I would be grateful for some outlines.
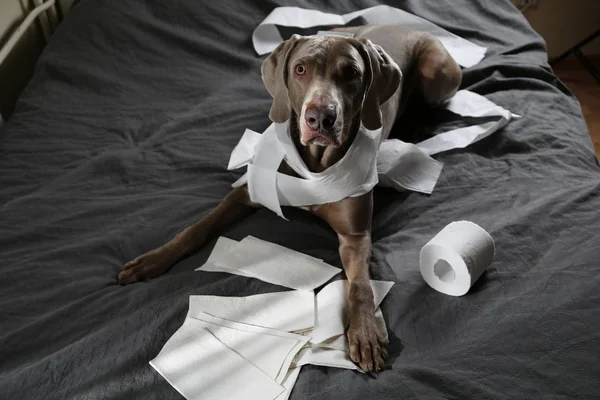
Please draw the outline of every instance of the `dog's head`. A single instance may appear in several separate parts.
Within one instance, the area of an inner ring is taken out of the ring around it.
[[[349,129],[353,121],[360,119],[365,127],[371,130],[378,129],[383,125],[380,106],[394,94],[400,83],[402,75],[398,66],[384,50],[367,39],[357,39],[338,36],[318,36],[304,37],[296,35],[280,44],[262,64],[262,77],[265,85],[273,100],[269,115],[270,119],[274,122],[282,123],[295,115],[299,127],[301,144],[305,146],[310,144],[339,147],[349,137]]]

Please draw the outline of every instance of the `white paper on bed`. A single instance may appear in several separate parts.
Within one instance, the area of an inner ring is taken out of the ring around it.
[[[417,144],[419,148],[429,155],[437,154],[449,150],[467,147],[471,144],[483,139],[502,128],[513,118],[520,118],[520,115],[511,112],[497,105],[486,98],[473,92],[466,90],[460,90],[446,103],[446,108],[450,111],[461,116],[470,117],[490,117],[501,116],[499,120],[477,125],[455,129],[432,137]]]
[[[248,164],[252,159],[254,157],[255,149],[259,142],[262,135],[249,129],[246,129],[240,141],[233,150],[236,154],[236,158],[231,157],[228,166],[228,170],[236,169]]]
[[[284,387],[285,391],[278,396],[275,400],[288,400],[294,387],[299,375],[301,370],[301,366],[297,366],[299,367],[290,368],[287,373],[286,376],[281,384]]]
[[[256,52],[260,55],[273,51],[283,40],[276,26],[306,28],[318,26],[344,25],[357,17],[361,17],[369,24],[396,24],[427,32],[437,37],[458,64],[464,67],[469,67],[478,63],[484,56],[487,49],[464,39],[422,18],[399,9],[384,5],[380,5],[342,15],[325,13],[316,10],[304,9],[296,7],[279,7],[274,9],[259,25],[253,32],[252,40]]]
[[[205,264],[200,267],[195,269],[195,271],[204,270],[209,270],[214,265],[219,263],[222,256],[230,252],[238,243],[238,241],[231,239],[226,237],[220,236],[214,246]]]
[[[307,255],[270,242],[265,241],[248,235],[243,241],[238,242],[225,238],[218,241],[210,256],[209,261],[197,270],[227,272],[243,276],[256,278],[264,281],[298,290],[311,291],[320,286],[342,271],[341,270],[313,257]]]
[[[206,295],[194,295],[189,297],[189,308],[187,317],[194,317],[204,312],[211,315],[232,321],[284,331],[291,332],[305,331],[314,327],[315,296],[313,292],[292,290],[288,291],[254,295],[243,297],[230,297]]]
[[[217,240],[205,264],[217,264],[221,263],[220,257],[229,252],[239,243],[238,241],[222,236],[217,239]],[[307,254],[301,253],[302,255],[318,261],[323,261],[322,259],[316,258],[311,256]],[[194,270],[198,271],[206,267],[204,265]]]
[[[218,399],[241,400],[257,400],[274,399],[285,391],[283,387],[256,366],[218,340],[214,335],[205,329],[203,322],[187,317],[181,328],[170,338],[156,357],[149,364],[159,373],[183,396],[189,400],[214,400]]]
[[[308,341],[308,337],[287,332],[231,321],[204,313],[197,313],[193,318],[203,323],[203,328],[210,332],[225,345],[239,354],[281,384],[285,377],[294,357]]]
[[[382,141],[377,158],[377,167],[379,182],[379,186],[392,187],[399,191],[408,190],[429,194],[431,193],[436,185],[444,165],[423,152],[417,145],[401,141],[396,139]]]
[[[317,344],[327,340],[344,334],[348,323],[347,306],[347,300],[349,295],[350,283],[346,280],[337,280],[327,285],[316,295],[316,301],[315,328],[309,333],[311,343]],[[379,306],[394,284],[392,281],[379,281],[371,280],[370,282],[373,293],[375,312]]]
[[[261,198],[258,202],[267,208],[273,211],[283,218],[283,214],[281,209],[276,181],[278,173],[277,171],[285,155],[283,148],[279,146],[275,135],[271,134],[267,134],[262,136],[256,147],[256,152],[251,163],[247,165],[248,181],[253,183],[248,185],[249,196],[252,201]]]
[[[357,370],[361,370],[349,357],[348,353],[340,350],[325,348],[313,345],[313,346],[304,347],[297,355],[295,359],[292,362],[292,367],[298,367],[309,364],[314,365]]]
[[[380,131],[362,130],[340,161],[321,173],[310,173],[290,139],[289,122],[270,124],[256,145],[256,133],[244,135],[232,153],[229,164],[238,168],[248,165],[248,172],[231,186],[237,187],[247,183],[252,201],[261,204],[283,218],[282,205],[305,206],[334,202],[347,197],[356,197],[368,192],[377,184],[394,187],[398,190],[410,190],[428,194],[432,192],[439,178],[443,165],[433,159],[431,155],[457,148],[463,148],[490,135],[505,126],[516,115],[473,92],[462,90],[446,103],[447,110],[462,116],[475,117],[499,116],[497,121],[452,130],[438,135],[414,145],[396,139],[386,140],[378,147]],[[283,160],[301,177],[294,177],[276,172]],[[255,154],[248,162],[248,154]]]

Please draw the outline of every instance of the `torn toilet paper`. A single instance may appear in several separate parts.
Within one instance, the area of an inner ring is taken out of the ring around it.
[[[293,359],[300,350],[308,341],[308,337],[278,330],[231,321],[204,313],[198,313],[193,318],[203,323],[203,327],[211,333],[225,345],[236,352],[249,361],[279,383],[283,381]]]
[[[220,236],[217,240],[205,264],[195,270],[197,271],[204,268],[209,268],[204,270],[209,271],[213,266],[221,263],[221,258],[232,250],[238,243],[238,241],[226,237]]]
[[[316,297],[310,287],[316,287],[340,272],[336,267],[326,266],[327,275],[299,290],[242,297],[190,296],[188,313],[182,327],[169,339],[160,352],[150,363],[165,379],[187,399],[234,399],[238,398],[287,400],[299,375],[301,366],[309,364],[363,371],[350,360],[345,330],[348,322],[347,301],[350,286],[348,281],[340,280],[327,284]],[[292,282],[311,282],[311,275],[322,273],[321,269],[306,268],[306,265],[320,265],[320,260],[250,236],[239,242],[223,237],[218,239],[206,265],[224,264],[226,272],[248,276],[247,264],[254,275],[270,283],[274,280],[269,271],[277,266],[285,265],[293,271],[293,276],[285,283],[290,286],[300,286]],[[381,330],[387,335],[385,323],[379,306],[394,283],[382,281],[370,281],[373,292],[376,317]],[[261,264],[276,263],[258,274]],[[232,254],[245,255],[229,258]],[[227,368],[235,369],[235,373],[229,372]],[[277,274],[281,280],[289,279]]]
[[[325,277],[318,277],[323,272],[320,268],[315,270],[305,267],[312,264],[321,265],[322,261],[279,245],[248,236],[239,242],[223,237],[219,238],[206,264],[196,270],[203,271],[221,271],[244,276],[250,276],[248,270],[252,271],[252,276],[267,282],[284,281],[283,285],[291,287],[295,286],[306,290],[320,286],[324,279],[328,280],[332,277],[329,272]],[[277,326],[285,326],[287,330],[306,335],[311,337],[311,342],[325,348],[347,351],[348,347],[344,334],[348,322],[347,309],[347,302],[350,286],[348,280],[337,280],[323,287],[314,300],[314,314],[309,313],[306,299],[294,305],[291,313],[283,311],[283,307],[277,307],[278,313],[269,312],[270,316],[292,315],[297,319],[299,313],[307,316],[301,324],[294,325],[293,329],[286,323]],[[236,299],[211,296],[190,296],[190,316],[201,310],[213,315],[218,315],[232,320],[245,319],[241,322],[259,324],[254,320],[250,320],[248,315],[254,315],[250,306],[263,306],[257,301],[260,296],[276,296],[272,294]],[[370,280],[374,298],[374,305],[378,322],[383,332],[387,334],[385,323],[379,306],[395,282],[378,281]],[[280,279],[274,278],[272,271],[283,267],[291,271],[283,274],[275,273]],[[259,323],[272,325],[272,321],[263,320]],[[258,298],[248,306],[249,298]],[[341,271],[328,265],[328,269],[335,269],[331,273]],[[317,281],[313,281],[313,275],[317,275]],[[313,315],[313,321],[309,321],[309,315]],[[298,307],[304,307],[303,311],[298,311]],[[303,285],[293,283],[303,281]],[[279,259],[280,254],[286,255]],[[202,306],[197,303],[203,302]]]
[[[446,103],[446,108],[450,111],[461,116],[468,117],[489,117],[502,116],[499,120],[477,125],[455,129],[432,137],[417,144],[426,154],[431,155],[454,149],[463,148],[487,137],[502,128],[513,118],[520,118],[520,116],[509,111],[499,106],[482,96],[473,92],[466,90],[460,90]]]
[[[349,356],[346,352],[335,349],[329,349],[316,346],[313,345],[303,348],[294,359],[292,363],[292,367],[299,367],[307,364],[355,370],[359,370],[358,366],[350,360]]]
[[[384,5],[380,5],[342,15],[324,13],[316,10],[304,9],[296,7],[276,7],[255,29],[251,38],[256,52],[260,55],[273,51],[283,40],[276,26],[306,28],[324,26],[342,26],[359,17],[363,18],[367,24],[397,24],[430,33],[438,38],[442,44],[461,66],[468,67],[475,65],[483,58],[487,49],[464,39],[420,17],[397,8]]]
[[[311,364],[362,371],[350,360],[344,332],[335,342],[340,343],[337,348],[306,343],[311,339],[311,331],[304,336],[285,331],[307,325],[306,323],[280,323],[281,314],[295,315],[284,304],[302,303],[306,309],[315,307],[310,292],[300,291],[290,291],[237,298],[212,296],[190,296],[190,308],[183,325],[167,342],[159,353],[150,363],[165,379],[187,399],[234,399],[238,398],[287,400],[303,365]],[[337,294],[347,297],[348,281],[334,281],[324,294],[321,305],[316,305],[317,310],[325,310],[323,316],[330,315],[343,320],[345,301],[336,301],[332,296]],[[394,282],[371,281],[376,307],[380,304]],[[223,318],[223,316],[254,322],[254,324],[243,323]],[[322,317],[319,323],[322,327],[330,321]],[[282,330],[260,326],[261,323],[277,327]],[[345,323],[332,322],[345,328]],[[337,333],[337,328],[324,330]],[[378,308],[378,318],[383,318]],[[212,315],[201,309],[211,311]],[[239,307],[230,307],[237,303]],[[385,333],[385,321],[382,328]],[[235,374],[228,370],[235,369]],[[260,315],[257,319],[252,315]]]
[[[189,308],[187,317],[195,317],[204,313],[232,321],[289,332],[297,332],[306,331],[314,327],[314,313],[315,305],[314,292],[290,290],[292,291],[260,294],[243,297],[232,297],[205,295],[189,296]]]
[[[248,236],[239,242],[220,237],[207,262],[197,270],[227,272],[248,277],[256,278],[264,281],[298,290],[304,290],[311,291],[320,286],[342,271],[313,257],[303,254],[273,243],[267,242],[251,236]]]
[[[302,367],[293,367],[288,370],[286,376],[281,384],[284,388],[286,390],[279,395],[273,400],[286,400],[288,399],[299,376]]]
[[[320,345],[310,345],[303,348],[297,355],[292,363],[292,367],[288,370],[288,374],[283,382],[286,391],[278,396],[276,400],[287,400],[299,375],[302,366],[307,365],[313,365],[354,370],[363,372],[357,365],[350,360],[346,341],[345,349],[341,350],[323,347]]]
[[[170,338],[156,357],[149,364],[159,373],[180,393],[188,400],[214,400],[218,399],[241,400],[252,400],[273,399],[284,392],[284,388],[260,369],[224,344],[205,328],[202,322],[189,317],[179,330]],[[243,382],[243,384],[231,384],[234,382]]]
[[[382,141],[377,158],[377,168],[380,186],[392,187],[399,191],[408,190],[430,194],[436,185],[442,170],[443,164],[435,160],[421,150],[418,146],[395,139]]]

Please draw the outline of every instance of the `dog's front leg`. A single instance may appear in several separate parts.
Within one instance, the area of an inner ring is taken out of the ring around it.
[[[224,227],[248,215],[253,210],[259,206],[251,201],[246,185],[232,190],[206,217],[184,229],[168,242],[160,247],[139,256],[126,264],[118,276],[118,282],[123,285],[145,280],[156,277],[168,271],[176,262],[198,250],[211,236]]]
[[[367,372],[384,370],[387,357],[387,341],[376,323],[373,292],[371,287],[369,270],[371,254],[371,224],[373,201],[371,192],[361,196],[347,199],[315,208],[315,214],[326,220],[338,235],[340,256],[344,270],[350,284],[348,304],[349,308],[349,326],[347,332],[351,359]]]
[[[350,283],[349,304],[349,325],[347,333],[350,351],[350,358],[366,372],[384,370],[387,357],[387,341],[380,330],[375,319],[375,310],[373,294],[369,278],[369,269],[371,249],[371,239],[370,234],[338,235],[340,242],[340,254],[345,272]]]

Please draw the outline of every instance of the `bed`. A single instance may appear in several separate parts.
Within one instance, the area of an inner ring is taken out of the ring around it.
[[[343,369],[304,366],[291,399],[592,399],[600,392],[598,349],[600,345],[600,170],[579,103],[549,68],[544,43],[510,1],[380,1],[248,0],[192,1],[123,0],[117,2],[77,1],[41,56],[34,75],[18,101],[13,116],[0,129],[0,393],[2,399],[176,399],[183,398],[147,364],[184,320],[190,294],[240,296],[286,290],[258,280],[224,273],[194,272],[207,259],[216,238],[195,254],[176,264],[164,277],[120,287],[115,278],[125,262],[157,246],[216,206],[242,172],[226,170],[229,155],[246,127],[260,132],[270,124],[267,115],[271,100],[260,79],[261,58],[253,51],[251,32],[276,6],[293,5],[341,14],[384,3],[409,11],[489,50],[481,63],[464,71],[463,86],[522,116],[495,134],[463,150],[454,150],[435,157],[446,165],[431,196],[376,188],[371,277],[396,283],[382,305],[390,339],[390,368],[374,377]],[[454,220],[471,220],[492,234],[497,250],[495,262],[465,297],[450,297],[428,288],[418,270],[419,249],[444,226]],[[299,210],[288,209],[286,221],[264,209],[221,233],[236,240],[251,235],[318,257],[340,268],[336,236],[325,224]],[[460,123],[435,110],[414,109],[394,130],[405,140],[418,140]]]

